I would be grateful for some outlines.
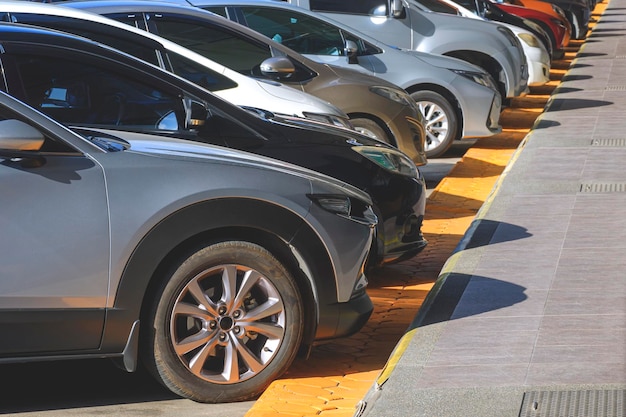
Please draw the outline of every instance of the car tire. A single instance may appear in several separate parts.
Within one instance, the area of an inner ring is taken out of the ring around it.
[[[365,135],[374,138],[391,145],[396,146],[396,145],[389,137],[385,130],[379,126],[376,122],[370,119],[364,118],[355,118],[350,120],[356,130]]]
[[[167,273],[149,314],[146,332],[142,336],[142,347],[147,367],[155,377],[174,393],[195,401],[209,403],[243,401],[256,397],[275,379],[285,372],[297,354],[303,333],[303,303],[294,279],[284,266],[269,252],[258,245],[242,241],[226,241],[205,246],[195,251]]]
[[[425,146],[426,156],[429,158],[435,158],[444,154],[450,147],[456,138],[458,126],[458,119],[453,107],[445,97],[433,91],[418,91],[411,94],[411,96],[416,102],[419,109],[423,116],[424,120],[426,135]]]

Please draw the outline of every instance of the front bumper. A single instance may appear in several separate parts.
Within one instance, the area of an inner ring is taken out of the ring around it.
[[[499,122],[500,115],[502,108],[502,99],[499,93],[495,90],[476,83],[459,76],[452,83],[455,95],[458,98],[463,120],[463,128],[462,137],[468,138],[492,136],[501,132],[502,128]]]
[[[422,115],[418,112],[414,112],[409,106],[402,106],[404,107],[393,119],[386,121],[387,126],[394,138],[397,148],[410,157],[417,166],[422,166],[427,164],[427,159],[425,151],[425,145],[426,135]]]
[[[411,258],[423,250],[427,243],[421,231],[425,213],[426,199],[426,187],[424,179],[420,172],[419,178],[412,178],[395,176],[376,192],[381,193],[387,193],[386,201],[377,205],[379,220],[376,230],[376,234],[368,263],[368,268],[401,261]]]

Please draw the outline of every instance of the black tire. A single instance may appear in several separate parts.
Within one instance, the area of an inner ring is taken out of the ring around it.
[[[424,120],[426,134],[425,147],[426,154],[428,158],[435,158],[444,154],[450,147],[456,138],[459,127],[457,115],[449,101],[441,95],[433,91],[418,91],[411,94],[411,96],[416,102],[423,116]]]
[[[355,118],[350,120],[356,130],[368,136],[379,140],[394,146],[396,145],[389,137],[383,128],[382,128],[374,121],[370,119],[364,118]]]
[[[209,403],[243,401],[256,397],[293,362],[299,348],[303,332],[303,303],[293,278],[278,260],[262,247],[244,241],[228,241],[205,246],[196,251],[172,269],[157,294],[142,336],[142,358],[153,375],[174,393],[195,401]]]

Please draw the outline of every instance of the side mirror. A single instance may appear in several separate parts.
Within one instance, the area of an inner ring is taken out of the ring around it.
[[[404,7],[402,3],[402,0],[391,0],[391,16],[395,18],[398,18],[402,16],[404,11]]]
[[[345,45],[345,53],[348,59],[348,63],[351,64],[358,64],[358,47],[356,43],[354,41],[350,40],[346,40]]]
[[[44,143],[44,136],[39,130],[21,121],[13,119],[8,119],[0,121],[0,149],[12,151],[38,151]]]
[[[19,162],[24,168],[34,168],[42,166],[46,161],[44,157],[37,153],[41,148],[45,140],[44,135],[37,129],[21,121],[13,119],[9,119],[0,121],[0,158],[9,158]]]
[[[194,129],[203,126],[206,122],[209,115],[208,111],[205,106],[201,103],[194,101],[190,100],[186,102],[186,119],[185,124],[187,129]]]
[[[260,70],[263,75],[274,79],[287,78],[292,75],[295,71],[295,67],[291,61],[286,57],[272,57],[264,60],[260,65]]]

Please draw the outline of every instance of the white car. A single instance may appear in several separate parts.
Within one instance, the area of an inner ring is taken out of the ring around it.
[[[527,61],[528,69],[528,86],[534,86],[542,85],[549,82],[551,65],[550,54],[543,44],[532,32],[517,26],[501,22],[496,22],[500,25],[507,26],[520,40]],[[476,14],[472,11],[451,0],[436,0],[455,9],[459,16],[475,19],[486,20],[486,19]]]
[[[140,48],[124,38],[123,33],[127,31],[140,35],[154,51],[150,56],[141,56],[142,59],[201,85],[223,99],[242,107],[259,109],[277,114],[307,118],[345,128],[354,129],[346,114],[333,104],[307,93],[297,90],[274,81],[249,77],[226,67],[177,44],[147,32],[90,12],[48,4],[28,2],[10,2],[0,1],[0,16],[3,20],[17,21],[14,16],[20,13],[61,16],[70,19],[82,19],[100,23],[107,28],[102,32],[115,33],[115,36],[108,36],[104,43],[131,54]],[[56,29],[79,34],[91,39],[95,35],[75,25],[71,27],[57,27]]]

